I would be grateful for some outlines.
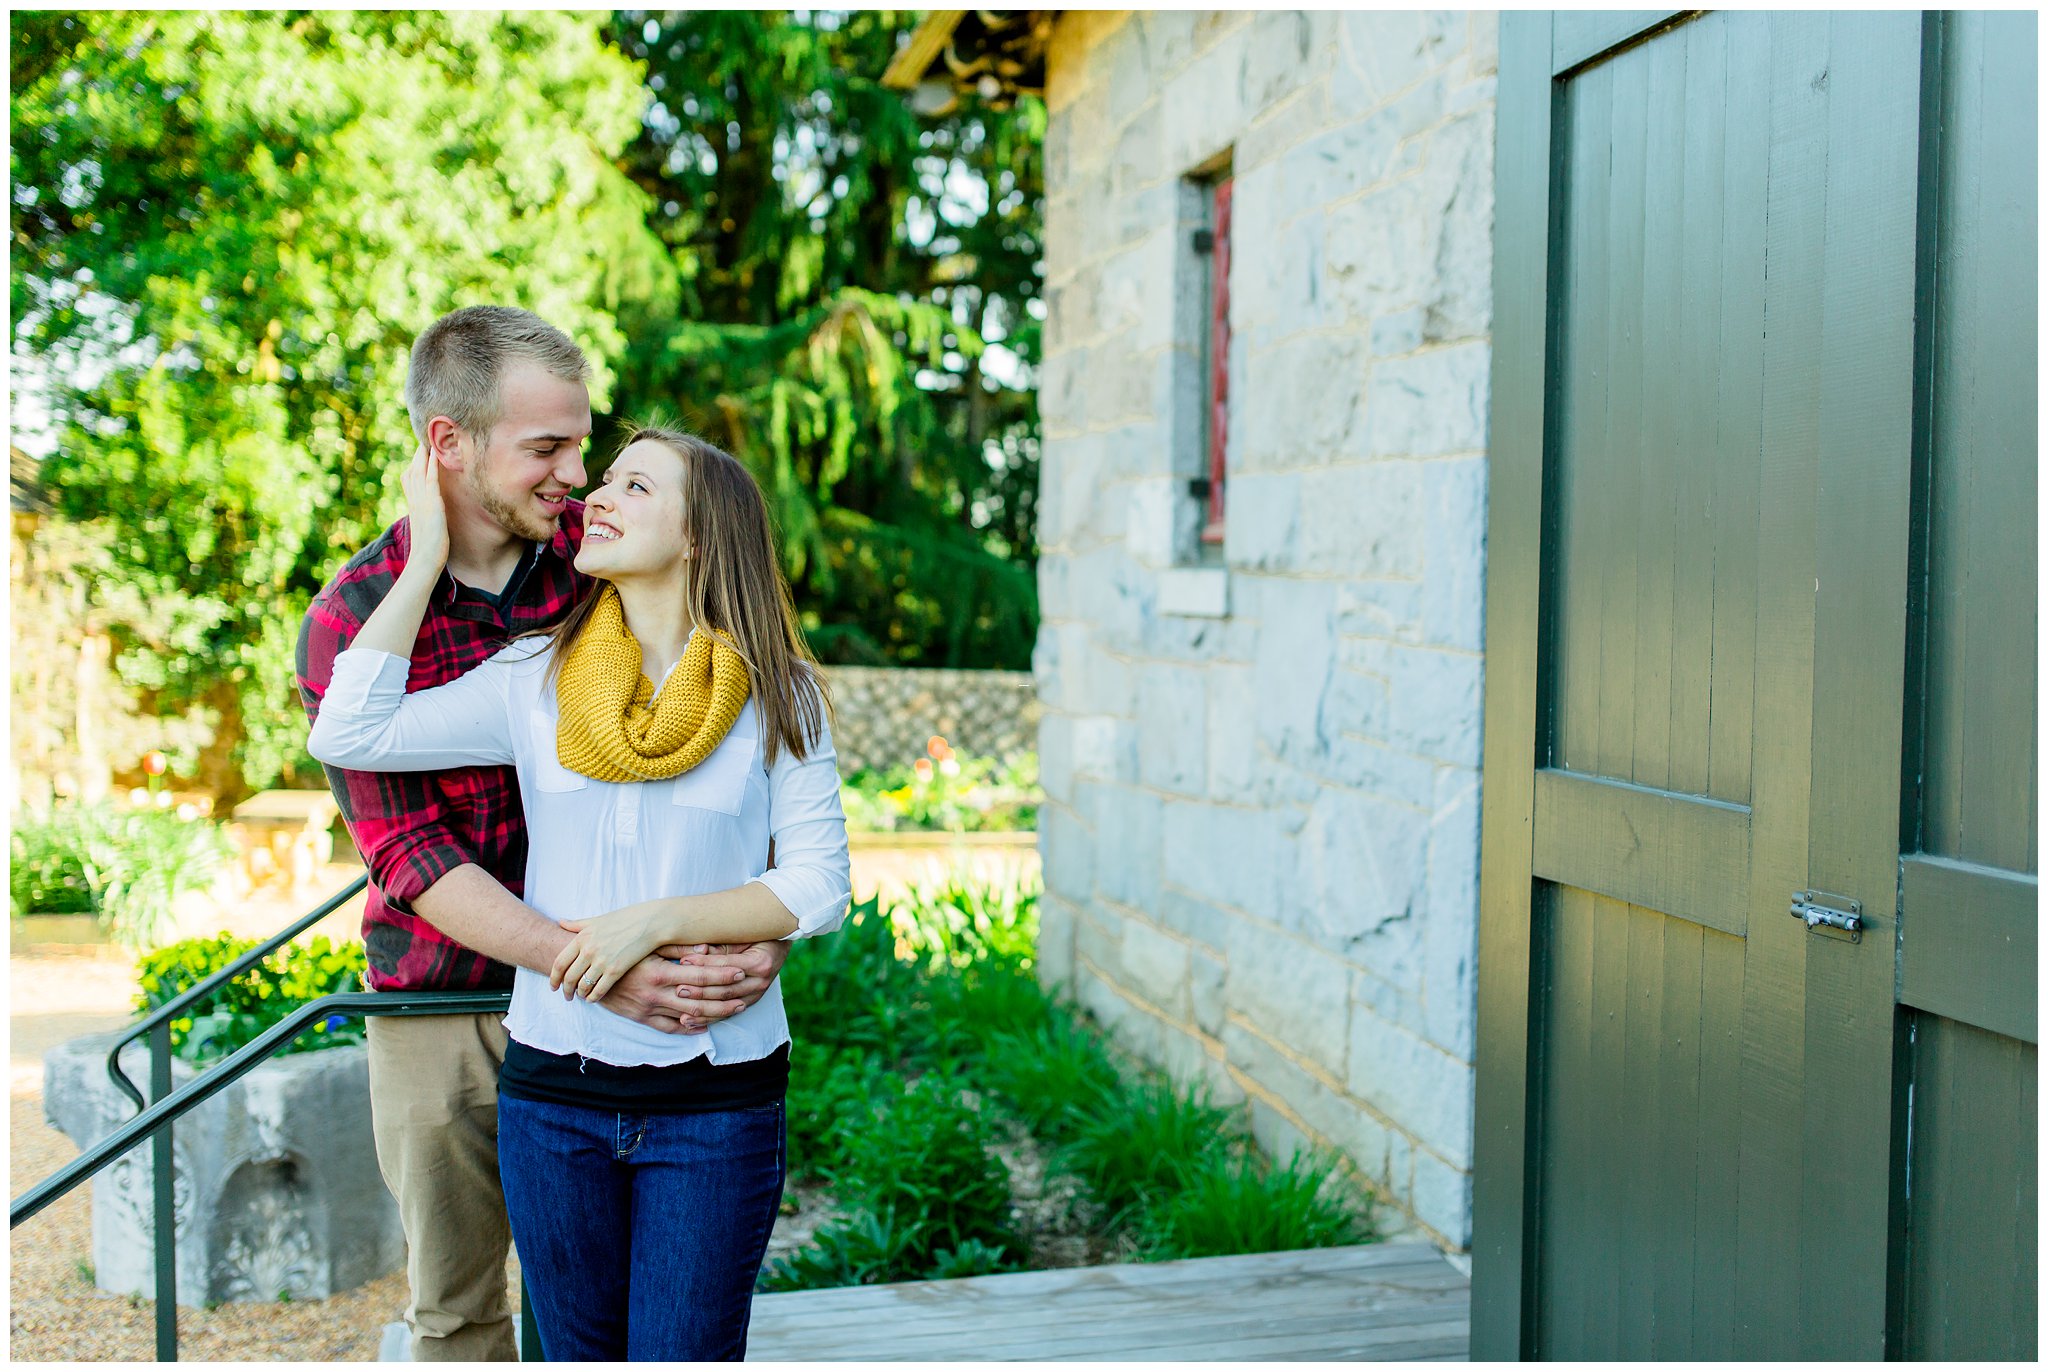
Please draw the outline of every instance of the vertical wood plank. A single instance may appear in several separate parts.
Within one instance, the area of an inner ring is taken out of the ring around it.
[[[1624,1357],[1649,1357],[1654,1340],[1655,1256],[1667,1243],[1676,1243],[1682,1235],[1659,1203],[1665,1180],[1659,1173],[1656,1124],[1668,1106],[1662,993],[1665,967],[1664,949],[1667,926],[1680,923],[1650,909],[1622,905],[1614,912],[1626,926],[1626,981],[1628,992],[1623,1018],[1624,1065],[1620,1083],[1622,1165],[1615,1175],[1620,1203],[1621,1239],[1616,1256],[1621,1268],[1616,1347]]]
[[[1589,899],[1592,937],[1592,985],[1590,1047],[1586,1101],[1594,1126],[1586,1169],[1589,1214],[1582,1260],[1588,1268],[1582,1318],[1582,1341],[1576,1356],[1599,1359],[1618,1358],[1622,1268],[1621,1179],[1625,1174],[1630,1104],[1624,1089],[1627,1044],[1628,954],[1626,906],[1597,895]]]
[[[1927,752],[1932,774],[1924,788],[1922,848],[1958,857],[1970,855],[1976,837],[1966,771],[1970,752],[1970,679],[1974,597],[1968,595],[1969,572],[1977,558],[1973,539],[1974,487],[1979,474],[1977,414],[1996,399],[1978,392],[1983,337],[1977,327],[1989,286],[1973,268],[1982,258],[1984,143],[1982,30],[1958,18],[1944,25],[1947,59],[1941,82],[1944,118],[1937,183],[1938,208],[1931,481],[1933,531],[1928,563],[1935,599],[1926,629],[1929,645]]]
[[[1540,606],[1544,450],[1552,435],[1546,402],[1553,216],[1549,14],[1520,13],[1501,16],[1496,201],[1501,231],[1495,235],[1495,345],[1491,365],[1489,547],[1487,573],[1488,667],[1484,703],[1484,768],[1476,1068],[1472,1350],[1478,1358],[1515,1359],[1531,1346],[1524,1239],[1534,1239],[1529,1142],[1532,809]]]
[[[1715,415],[1713,454],[1714,587],[1708,795],[1745,805],[1752,800],[1752,739],[1757,697],[1758,527],[1764,381],[1765,215],[1771,136],[1771,36],[1769,16],[1755,12],[1727,12],[1716,17],[1727,38],[1724,132],[1723,216],[1719,234],[1721,256],[1719,362],[1714,375]]]
[[[1798,1334],[1803,1272],[1798,1231],[1804,1158],[1803,1104],[1807,1080],[1803,1003],[1807,932],[1784,914],[1786,900],[1806,879],[1812,676],[1816,421],[1819,412],[1820,272],[1826,163],[1827,18],[1814,14],[1774,12],[1763,17],[1770,25],[1770,133],[1765,252],[1770,271],[1763,304],[1762,475],[1759,500],[1752,848],[1752,902],[1744,977],[1739,1235],[1735,1351],[1737,1358],[1784,1357]]]
[[[1974,127],[1946,143],[1973,174],[1957,189],[1968,194],[1944,227],[1970,238],[1943,289],[1954,291],[1964,311],[1950,346],[1971,378],[1971,406],[1936,404],[1952,416],[1953,445],[1939,455],[1961,484],[1968,527],[1968,594],[1959,598],[1963,619],[1962,726],[1961,858],[1987,865],[2033,871],[2036,801],[2038,627],[2035,600],[2038,516],[2038,121],[2023,116],[2037,111],[2037,18],[2029,14],[1971,16],[1955,26],[1959,62],[1950,69],[1971,86],[1962,112]]]
[[[1646,133],[1641,115],[1646,102],[1647,68],[1640,48],[1605,63],[1607,103],[1605,119],[1611,178],[1606,194],[1606,331],[1609,382],[1602,396],[1602,482],[1604,515],[1596,538],[1600,561],[1600,628],[1598,770],[1601,775],[1632,780],[1635,714],[1634,690],[1639,498],[1642,476],[1642,281],[1645,223]],[[1598,1125],[1593,1163],[1596,1210],[1589,1239],[1589,1277],[1581,1357],[1608,1358],[1621,1356],[1622,1279],[1629,1266],[1623,1247],[1622,1180],[1627,1174],[1629,1122],[1625,1086],[1629,992],[1628,911],[1615,900],[1594,900],[1594,1012],[1591,1067]]]
[[[1902,1353],[1908,1358],[1941,1360],[2034,1359],[2037,1354],[2037,1195],[2038,1053],[2029,1045],[1933,1015],[1914,1016],[1914,1142],[1909,1217],[1908,1299]]]
[[[1898,836],[1898,760],[1902,748],[1917,247],[1921,18],[1901,13],[1832,16],[1828,63],[1827,158],[1819,366],[1818,501],[1812,533],[1818,548],[1813,677],[1810,868],[1815,885],[1861,899],[1867,931],[1861,944],[1821,939],[1809,942],[1805,991],[1807,1059],[1827,1066],[1806,1076],[1804,1175],[1799,1220],[1803,1263],[1833,1262],[1836,1282],[1801,1286],[1801,1349],[1808,1357],[1883,1357],[1888,1224],[1882,1179],[1889,1176]],[[1854,1155],[1863,1166],[1844,1168],[1838,1160]]]
[[[1636,522],[1641,538],[1636,591],[1636,659],[1633,679],[1634,733],[1630,775],[1638,783],[1668,789],[1671,778],[1673,683],[1671,674],[1678,514],[1677,489],[1689,464],[1683,460],[1676,416],[1679,390],[1683,388],[1680,273],[1686,208],[1684,171],[1686,39],[1682,31],[1657,39],[1628,59],[1647,68],[1646,106],[1640,121],[1645,140],[1643,273],[1639,289],[1641,308],[1641,414],[1638,444],[1640,485]]]
[[[2039,1241],[2038,1188],[2038,1155],[2026,1152],[2027,1140],[2038,1140],[2038,1048],[2012,1042],[2004,1089],[2009,1091],[2015,1107],[2008,1147],[2016,1165],[2010,1191],[2010,1223],[1997,1232],[2012,1256],[2009,1265],[2015,1297],[2010,1328],[2010,1357],[2030,1362],[2038,1359]]]
[[[1685,63],[1681,95],[1683,102],[1679,327],[1673,460],[1676,466],[1673,600],[1670,681],[1670,787],[1683,793],[1706,794],[1709,789],[1709,712],[1713,666],[1713,631],[1716,578],[1713,543],[1718,512],[1713,497],[1718,468],[1716,380],[1720,374],[1720,302],[1723,265],[1723,127],[1727,118],[1726,15],[1713,15],[1691,23],[1683,32]]]
[[[1643,483],[1642,420],[1643,409],[1642,300],[1646,203],[1646,133],[1642,116],[1648,95],[1645,50],[1638,49],[1609,62],[1611,100],[1607,120],[1613,176],[1608,192],[1607,299],[1608,387],[1604,396],[1603,482],[1607,515],[1597,535],[1601,558],[1599,774],[1633,781],[1634,688],[1638,567],[1641,540],[1639,494]]]
[[[1565,607],[1559,640],[1563,646],[1556,686],[1559,766],[1595,774],[1601,769],[1600,733],[1602,593],[1600,538],[1609,513],[1605,465],[1606,395],[1611,359],[1607,328],[1609,156],[1612,72],[1603,66],[1581,76],[1567,89],[1568,161],[1564,299],[1558,307],[1567,322],[1560,349],[1563,402],[1562,443],[1556,457],[1568,499],[1557,542],[1559,602]]]
[[[1641,1355],[1659,1360],[1697,1357],[1694,1309],[1697,1203],[1704,1168],[1700,1121],[1703,941],[1710,936],[1701,926],[1666,919],[1663,930],[1662,1013],[1658,1036],[1662,1049],[1654,1127],[1656,1131],[1651,1212],[1659,1221],[1657,1242],[1649,1257],[1652,1323],[1650,1344]]]
[[[1741,1153],[1742,1061],[1741,1023],[1734,1009],[1743,1003],[1744,941],[1703,930],[1701,947],[1700,1100],[1698,1143],[1698,1182],[1692,1222],[1696,1237],[1692,1356],[1709,1362],[1733,1359],[1736,1310],[1740,1297],[1737,1266],[1740,1202],[1738,1175]]]
[[[1540,1161],[1547,1178],[1541,1215],[1540,1279],[1543,1295],[1534,1356],[1562,1356],[1575,1346],[1589,1287],[1589,1230],[1596,1199],[1591,1190],[1593,1134],[1588,1103],[1593,1084],[1591,1066],[1594,899],[1580,890],[1554,889],[1545,900],[1555,919],[1545,1006],[1550,1029],[1545,1036],[1545,1109]]]

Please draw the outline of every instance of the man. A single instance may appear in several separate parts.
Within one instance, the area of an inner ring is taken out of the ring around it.
[[[451,553],[414,649],[408,687],[421,690],[454,679],[511,639],[555,622],[588,586],[571,565],[581,538],[582,506],[569,495],[587,481],[580,451],[591,430],[586,358],[566,335],[525,310],[479,305],[448,314],[424,331],[413,348],[405,395],[415,434],[444,470]],[[370,1018],[368,1029],[373,1126],[381,1171],[399,1206],[408,1244],[412,1357],[418,1361],[511,1360],[516,1353],[504,1274],[510,1238],[497,1168],[497,1077],[507,1041],[500,1014]],[[364,924],[371,990],[509,989],[514,964],[545,974],[570,936],[519,900],[529,846],[515,776],[510,767],[467,767],[430,773],[368,774],[328,769],[329,782],[372,877]],[[641,962],[599,1004],[667,1032],[693,1032],[758,1000],[783,965],[787,943],[692,951],[687,965],[656,956]],[[389,589],[407,556],[410,529],[403,518],[353,557],[315,598],[302,625],[297,661],[302,700],[315,716],[338,656]]]

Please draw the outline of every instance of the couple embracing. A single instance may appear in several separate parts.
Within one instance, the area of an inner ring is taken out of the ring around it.
[[[372,877],[364,930],[373,990],[513,989],[509,1014],[371,1018],[369,1048],[375,1147],[406,1229],[414,1360],[510,1359],[514,1351],[505,1278],[506,1243],[515,1242],[549,1360],[728,1360],[743,1357],[751,1294],[781,1198],[789,1034],[777,980],[791,940],[836,930],[850,901],[849,861],[824,684],[804,643],[775,556],[765,500],[747,469],[711,444],[666,428],[637,429],[580,505],[590,414],[585,357],[567,336],[525,310],[480,305],[440,318],[415,342],[405,396],[420,448],[403,475],[409,514],[349,561],[313,602],[300,635],[298,669],[312,740]]]

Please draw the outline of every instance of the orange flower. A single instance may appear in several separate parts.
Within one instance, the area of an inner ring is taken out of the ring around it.
[[[153,777],[164,775],[167,770],[168,760],[165,754],[158,750],[152,750],[145,754],[142,760],[143,770],[149,775]]]
[[[932,760],[925,758],[919,758],[914,763],[913,770],[919,782],[928,782],[932,779],[934,771]]]
[[[934,734],[928,741],[927,751],[934,760],[941,760],[950,753],[951,749],[945,737]]]

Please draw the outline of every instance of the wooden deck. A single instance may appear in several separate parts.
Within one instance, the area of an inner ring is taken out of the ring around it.
[[[1468,1352],[1469,1281],[1428,1243],[1404,1243],[1008,1274],[966,1279],[772,1294],[754,1300],[748,1354],[750,1361],[1466,1360]]]

